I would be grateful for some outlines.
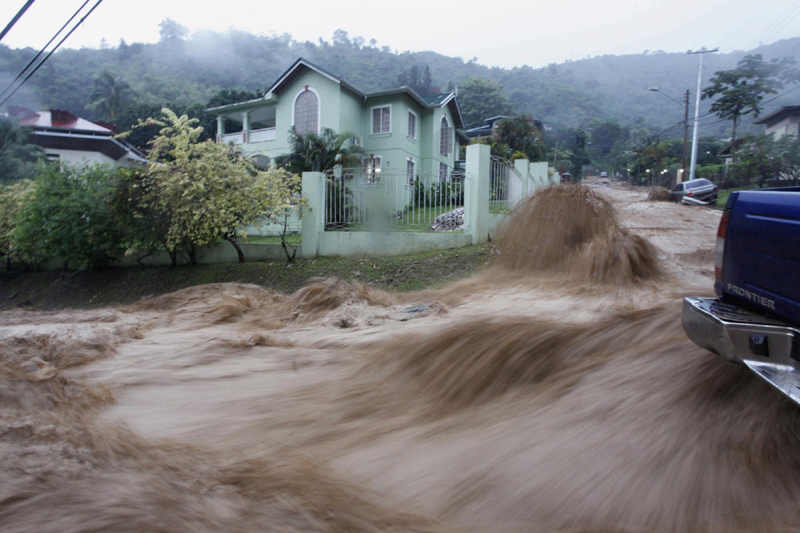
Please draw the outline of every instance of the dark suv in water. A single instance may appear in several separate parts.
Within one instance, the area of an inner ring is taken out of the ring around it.
[[[698,204],[703,205],[716,202],[718,195],[718,187],[706,179],[697,179],[677,184],[671,192],[672,200],[678,202],[689,204]]]

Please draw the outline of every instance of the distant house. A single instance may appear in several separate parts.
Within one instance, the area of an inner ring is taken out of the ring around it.
[[[765,125],[767,134],[776,134],[776,136],[791,135],[796,138],[800,138],[800,105],[796,106],[786,106],[779,109],[754,121],[754,124]]]
[[[458,159],[460,144],[467,140],[460,132],[463,122],[456,95],[451,93],[422,97],[409,87],[366,93],[345,80],[305,60],[300,58],[269,87],[262,98],[208,109],[217,119],[217,141],[236,143],[262,167],[274,164],[275,158],[290,154],[289,134],[293,126],[299,134],[318,133],[325,127],[338,133],[349,132],[353,134],[352,143],[362,147],[365,155],[364,167],[370,167],[372,179],[379,179],[381,170],[407,173],[412,176],[424,173],[447,176]]]
[[[464,134],[471,139],[484,138],[493,135],[502,121],[506,119],[514,118],[515,117],[501,115],[488,118],[484,120],[484,124],[478,127],[465,130]],[[534,126],[542,132],[545,128],[545,127],[541,121],[537,120],[532,120]]]
[[[48,159],[62,164],[81,165],[95,163],[107,164],[115,166],[141,165],[147,162],[143,154],[127,142],[113,137],[116,132],[111,125],[103,125],[89,121],[62,110],[36,111],[20,106],[9,106],[7,115],[21,125],[32,129],[32,142],[42,147]]]

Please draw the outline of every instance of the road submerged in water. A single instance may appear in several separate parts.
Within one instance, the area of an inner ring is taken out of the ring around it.
[[[23,310],[0,312],[0,529],[7,531],[185,530],[274,531],[711,531],[795,529],[800,491],[798,408],[748,372],[692,345],[679,325],[682,296],[712,294],[713,250],[719,211],[646,200],[639,191],[612,184],[546,195],[522,210],[497,246],[502,258],[488,271],[443,289],[409,294],[391,294],[337,280],[319,280],[288,297],[252,285],[220,284],[190,288],[124,308],[49,313]]]

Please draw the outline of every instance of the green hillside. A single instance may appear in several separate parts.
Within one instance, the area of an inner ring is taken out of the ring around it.
[[[200,32],[187,39],[173,38],[150,44],[120,42],[117,46],[98,49],[87,48],[61,50],[8,102],[42,108],[53,107],[67,109],[88,118],[96,118],[87,103],[92,90],[91,80],[105,70],[120,76],[135,90],[140,103],[153,104],[171,102],[183,105],[204,104],[222,88],[253,91],[266,87],[298,57],[302,56],[345,78],[367,92],[394,86],[398,75],[414,66],[431,68],[433,85],[445,90],[472,77],[488,78],[502,84],[517,113],[528,113],[555,127],[580,126],[593,119],[614,119],[624,125],[645,127],[655,131],[666,128],[683,119],[681,108],[647,88],[655,86],[670,97],[680,101],[686,88],[695,89],[698,58],[678,53],[649,52],[633,55],[592,57],[539,68],[524,67],[510,69],[494,68],[433,52],[397,53],[337,31],[331,41],[296,42],[289,35],[265,36],[236,31],[226,33]],[[5,87],[37,51],[31,49],[12,49],[0,45],[0,84]],[[800,46],[799,36],[747,52],[761,53],[767,58],[796,56]],[[707,55],[705,80],[718,70],[732,67],[746,52]],[[728,126],[709,117],[703,133],[722,135]],[[800,92],[794,92],[769,104],[767,111],[778,105],[800,102]],[[708,111],[705,102],[700,112]]]

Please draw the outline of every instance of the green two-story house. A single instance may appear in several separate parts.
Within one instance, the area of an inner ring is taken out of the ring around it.
[[[208,109],[217,117],[218,141],[236,143],[262,167],[273,164],[276,157],[287,155],[290,150],[289,138],[292,127],[300,134],[317,133],[327,127],[338,133],[349,132],[353,134],[352,142],[363,147],[364,167],[369,168],[369,179],[379,179],[380,174],[408,175],[409,179],[422,174],[446,179],[458,159],[460,142],[466,140],[462,132],[463,122],[455,93],[451,93],[422,97],[409,87],[370,93],[365,93],[343,79],[328,72],[300,57],[259,99]]]

